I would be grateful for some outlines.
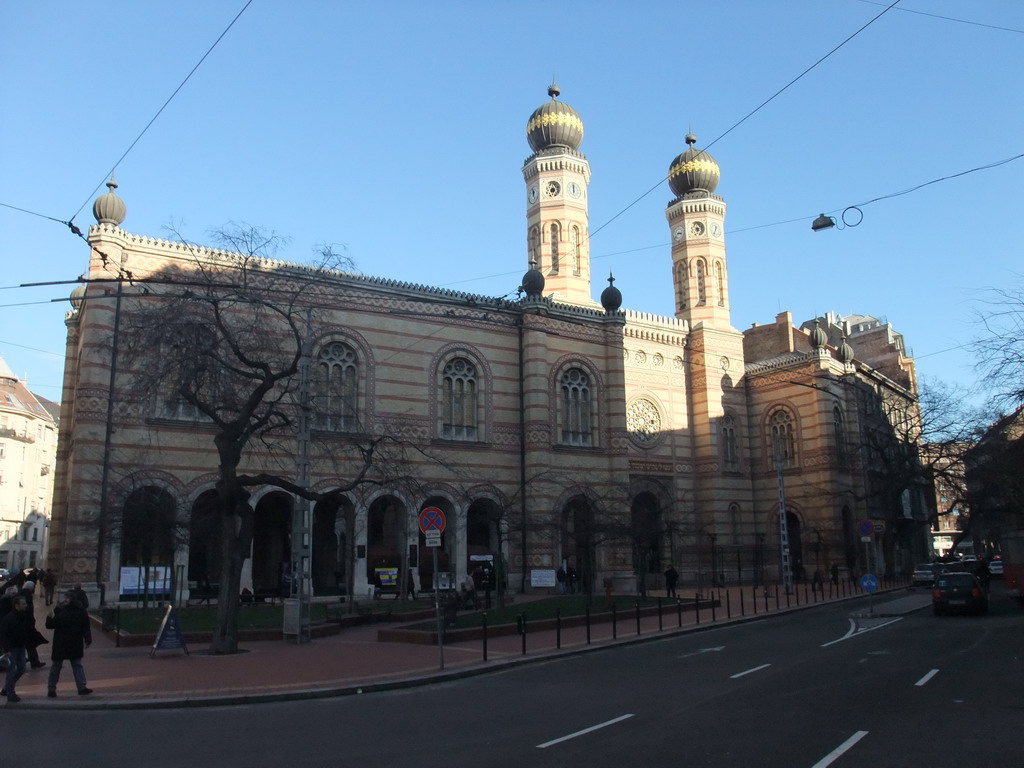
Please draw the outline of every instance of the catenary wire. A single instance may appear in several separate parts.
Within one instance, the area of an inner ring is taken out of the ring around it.
[[[844,46],[882,16],[898,4],[902,0],[895,0],[891,4],[802,72],[735,123],[711,142],[704,147],[703,151],[707,150],[742,124]],[[667,180],[666,176],[601,225],[587,235],[587,241],[657,189]]]
[[[165,109],[224,37],[253,1],[248,0],[245,4],[184,79],[167,99],[138,135],[114,164],[109,172],[105,175],[103,180],[96,186],[77,210],[70,218],[68,222],[72,222],[92,199],[95,194],[112,175],[119,165],[141,139]]]
[[[909,13],[976,26],[997,30],[1021,34],[1024,34],[1024,30],[1012,28],[946,16],[938,14],[902,7],[895,10]],[[882,6],[885,4],[874,0],[858,0],[864,3],[878,6]]]

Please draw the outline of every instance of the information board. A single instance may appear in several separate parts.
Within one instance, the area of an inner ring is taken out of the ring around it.
[[[555,571],[550,569],[542,570],[531,570],[531,587],[554,587],[557,585]]]
[[[172,605],[168,604],[154,643],[150,655],[153,656],[157,650],[182,649],[188,654],[188,650],[178,617]]]

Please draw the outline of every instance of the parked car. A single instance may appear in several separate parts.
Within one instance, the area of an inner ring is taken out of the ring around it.
[[[938,564],[928,563],[917,564],[914,570],[911,578],[912,586],[932,586],[939,569]]]
[[[1004,569],[1002,559],[997,557],[993,559],[988,563],[989,574],[994,577],[1002,577],[1004,574]]]
[[[976,576],[967,572],[945,572],[938,576],[933,586],[932,597],[934,615],[938,616],[948,612],[961,610],[981,614],[987,613],[988,607],[987,594]]]

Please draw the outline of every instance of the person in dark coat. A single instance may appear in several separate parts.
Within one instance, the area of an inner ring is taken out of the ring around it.
[[[677,597],[676,588],[679,577],[678,571],[674,567],[674,565],[670,564],[664,573],[667,597]]]
[[[52,570],[42,572],[42,584],[44,588],[45,602],[46,606],[51,606],[54,601],[55,590],[58,583],[57,573]]]
[[[75,583],[73,589],[68,593],[71,595],[72,599],[79,603],[80,606],[87,611],[90,605],[88,597],[86,593],[82,588],[80,583]]]
[[[46,627],[53,630],[52,653],[52,664],[48,679],[48,698],[56,697],[56,688],[65,659],[71,663],[72,671],[79,695],[87,695],[93,692],[88,686],[82,660],[85,648],[90,646],[92,639],[88,614],[69,592],[46,618]]]
[[[8,663],[4,687],[0,693],[12,704],[21,700],[15,691],[15,687],[25,670],[27,654],[26,649],[34,633],[34,626],[28,612],[26,597],[19,594],[14,599],[13,610],[0,621],[0,655],[7,657]]]
[[[47,663],[40,661],[37,649],[38,645],[47,642],[40,634],[36,628],[34,613],[34,602],[35,582],[30,580],[25,581],[22,589],[18,594],[26,598],[27,606],[27,611],[30,618],[32,629],[32,635],[26,646],[26,650],[30,667],[33,669],[44,667]]]

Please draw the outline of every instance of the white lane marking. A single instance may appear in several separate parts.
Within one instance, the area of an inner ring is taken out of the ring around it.
[[[905,617],[898,617],[884,623],[867,628],[855,630],[853,621],[851,619],[851,629],[842,638],[822,644],[820,647],[827,647],[860,635],[885,627],[902,620]]]
[[[849,738],[838,747],[812,766],[812,768],[826,768],[869,733],[866,731],[857,731],[854,735]]]
[[[716,647],[703,648],[695,652],[690,653],[681,655],[676,658],[683,659],[695,656],[698,656],[708,652],[716,652],[724,650],[726,646],[720,646]]]
[[[587,728],[567,735],[538,745],[536,748],[542,749],[586,734],[617,723],[633,717],[633,714],[626,714],[613,719]]]
[[[730,679],[735,679],[761,670],[771,666],[771,664],[767,663],[730,676]]]
[[[918,681],[915,684],[915,686],[919,687],[923,686],[935,676],[940,671],[937,669],[932,669]]]

